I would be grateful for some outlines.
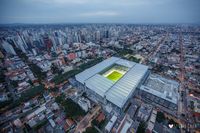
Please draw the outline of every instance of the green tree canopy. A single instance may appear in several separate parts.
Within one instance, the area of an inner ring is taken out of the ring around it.
[[[55,98],[56,102],[57,102],[63,106],[65,112],[67,117],[71,118],[75,118],[76,117],[85,115],[85,111],[75,102],[71,99],[69,99],[69,98],[65,100],[65,99],[64,95],[62,95],[57,97],[56,96],[56,100]]]
[[[156,121],[159,123],[163,122],[165,119],[165,117],[163,113],[162,112],[158,112],[157,114]]]
[[[95,127],[91,126],[93,127],[88,127],[85,132],[82,133],[98,133],[98,131]]]
[[[139,127],[138,125],[137,133],[145,133],[146,125],[146,123],[144,122],[140,122]]]

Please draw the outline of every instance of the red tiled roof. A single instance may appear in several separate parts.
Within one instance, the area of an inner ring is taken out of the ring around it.
[[[102,112],[98,115],[97,120],[98,121],[100,122],[105,119],[105,116],[103,112]]]
[[[76,58],[76,54],[75,53],[71,53],[67,55],[69,60],[72,60]]]
[[[66,119],[66,123],[70,126],[72,126],[74,123],[75,122],[71,119]]]
[[[64,127],[65,132],[68,128],[69,129],[70,126],[66,123],[64,126]]]

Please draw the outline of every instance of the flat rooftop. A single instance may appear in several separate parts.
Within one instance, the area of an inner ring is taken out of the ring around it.
[[[133,62],[123,59],[115,57],[111,57],[88,69],[80,73],[75,76],[76,80],[83,84],[88,88],[96,93],[102,97],[107,99],[107,100],[121,108],[122,108],[125,103],[135,90],[138,85],[146,73],[148,69],[148,67],[144,65]]]
[[[142,90],[152,94],[163,99],[173,103],[176,104],[177,104],[178,100],[179,92],[178,94],[179,83],[175,81],[167,79],[164,78],[158,75],[155,75],[151,74],[145,82],[140,88]]]

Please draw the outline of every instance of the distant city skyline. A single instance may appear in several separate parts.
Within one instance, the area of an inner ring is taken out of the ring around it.
[[[155,24],[170,24],[183,23],[200,24],[200,0],[137,0],[0,0],[0,24],[21,23],[41,24],[46,23],[120,23]]]

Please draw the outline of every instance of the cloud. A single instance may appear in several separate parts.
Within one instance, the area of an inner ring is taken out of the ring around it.
[[[0,0],[0,23],[13,22],[48,22],[85,22],[112,22],[147,23],[162,23],[160,22],[169,23],[179,23],[196,22],[200,23],[200,19],[199,15],[200,9],[200,0]]]
[[[172,1],[170,0],[108,0],[110,1],[106,0],[31,0],[29,1],[42,3],[53,4],[87,4],[91,3],[95,4],[99,3],[100,4],[111,4],[115,5],[115,4],[119,5],[117,4],[126,5],[146,5],[151,3],[155,4],[162,3],[166,3],[168,1]],[[22,0],[25,2],[28,0]]]
[[[120,13],[112,11],[97,11],[95,12],[91,12],[81,13],[80,16],[87,17],[93,17],[98,16],[96,17],[101,16],[119,16],[120,14]]]
[[[15,19],[51,19],[62,18],[60,17],[48,17],[44,16],[46,17],[38,16],[2,16],[1,18]]]
[[[39,2],[49,4],[54,4],[58,5],[67,4],[85,4],[97,1],[98,0],[31,0],[34,2]]]

